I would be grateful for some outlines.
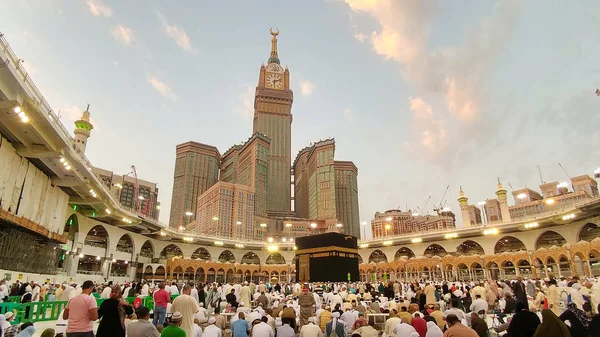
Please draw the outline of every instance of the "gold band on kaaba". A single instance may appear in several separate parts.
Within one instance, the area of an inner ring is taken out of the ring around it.
[[[329,246],[325,247],[322,247],[305,249],[296,251],[296,255],[307,254],[319,253],[326,252],[330,252],[334,251],[338,252],[349,253],[358,254],[358,249],[354,249],[335,246]]]

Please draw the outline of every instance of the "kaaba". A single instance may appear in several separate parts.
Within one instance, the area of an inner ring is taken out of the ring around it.
[[[359,267],[357,237],[337,233],[325,233],[309,236],[296,238],[296,273],[297,277],[300,282],[328,282],[359,281]]]

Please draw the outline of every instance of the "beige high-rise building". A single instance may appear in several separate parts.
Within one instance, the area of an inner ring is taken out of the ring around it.
[[[330,223],[336,224],[337,220],[334,155],[335,149],[335,142],[332,138],[317,143],[304,149],[299,152],[293,165],[295,182],[294,186],[295,206],[296,215],[301,218],[326,220]]]
[[[396,210],[388,210],[384,212],[376,212],[374,219],[371,220],[372,234],[374,239],[390,237],[395,237],[408,234],[432,232],[451,229],[455,228],[454,214],[450,212],[439,213],[441,215],[419,215],[410,211],[403,211],[395,209]]]
[[[254,214],[258,216],[267,216],[267,204],[269,189],[268,190],[269,176],[269,160],[268,160],[270,145],[270,141],[266,136],[256,133],[239,149],[238,164],[238,183],[252,188],[255,194],[254,203]]]
[[[291,128],[292,118],[291,109],[293,101],[293,93],[290,87],[289,69],[281,67],[277,51],[277,36],[280,31],[275,32],[271,31],[272,38],[271,53],[266,66],[261,64],[258,84],[255,93],[254,108],[253,133],[259,133],[265,135],[271,140],[268,158],[269,172],[267,211],[275,215],[291,215],[291,174],[290,170],[291,158]]]
[[[198,199],[197,219],[188,226],[188,230],[203,234],[220,237],[241,240],[254,240],[254,191],[251,187],[240,184],[236,184],[219,181],[202,194]]]
[[[242,145],[234,145],[224,153],[221,159],[221,165],[220,176],[219,180],[226,182],[233,183],[237,183],[238,171],[238,159],[239,151]]]
[[[216,147],[195,142],[187,142],[176,146],[176,160],[175,165],[173,191],[169,226],[176,229],[184,227],[194,219],[194,213],[197,208],[197,200],[200,195],[218,182],[220,163],[220,153]]]
[[[334,161],[335,188],[336,208],[336,212],[338,220],[343,226],[343,233],[360,237],[360,224],[358,198],[358,189],[357,182],[358,170],[354,163],[347,161]]]

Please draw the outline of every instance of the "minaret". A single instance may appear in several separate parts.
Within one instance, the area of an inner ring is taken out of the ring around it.
[[[90,119],[89,104],[88,104],[86,109],[83,113],[81,119],[75,121],[75,128],[74,132],[75,136],[75,150],[79,153],[84,154],[86,149],[87,141],[90,136],[91,130],[93,129],[93,125],[90,123]]]
[[[460,192],[458,200],[460,206],[463,224],[463,228],[470,227],[471,227],[471,221],[468,206],[468,199],[465,195],[463,191],[461,185],[460,190]]]
[[[511,221],[511,219],[508,205],[507,200],[507,190],[504,189],[498,177],[498,180],[497,189],[496,193],[500,206],[500,210],[501,214],[502,222],[506,223]]]

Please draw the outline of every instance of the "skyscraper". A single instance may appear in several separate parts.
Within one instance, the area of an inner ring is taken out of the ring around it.
[[[357,181],[358,169],[351,161],[334,161],[335,181],[336,212],[338,220],[343,226],[343,233],[360,237],[360,224],[358,198],[358,190]]]
[[[197,207],[197,198],[204,192],[218,181],[220,164],[220,153],[216,147],[195,142],[187,142],[176,146],[176,160],[175,165],[173,191],[169,226],[176,229],[182,226],[184,227],[193,220]]]
[[[281,67],[277,51],[277,37],[279,31],[274,32],[271,30],[272,39],[271,52],[266,66],[261,64],[258,84],[255,93],[254,108],[253,133],[259,133],[268,137],[271,141],[268,157],[269,174],[267,202],[267,211],[271,214],[290,214],[291,206],[291,174],[290,170],[291,158],[291,128],[292,118],[291,109],[293,101],[293,93],[290,87],[289,70]]]

